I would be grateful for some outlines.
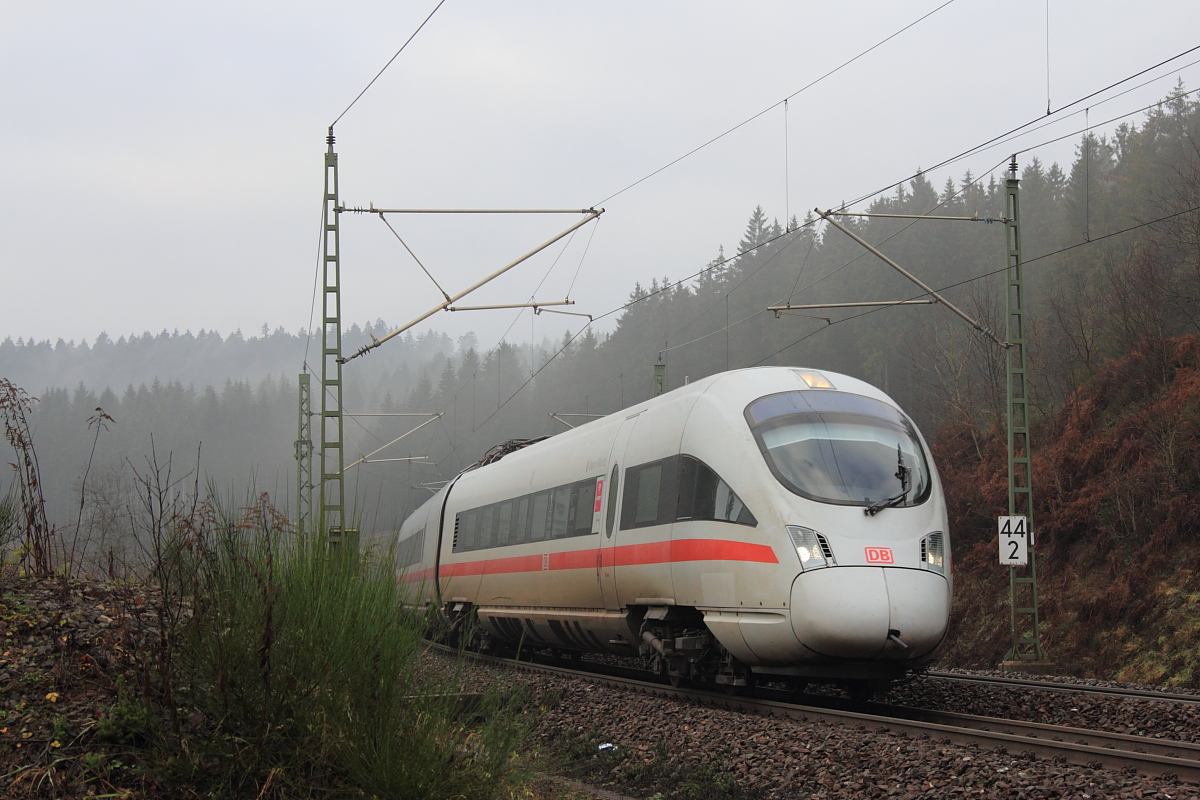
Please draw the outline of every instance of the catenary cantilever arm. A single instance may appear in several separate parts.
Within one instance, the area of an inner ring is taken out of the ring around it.
[[[587,223],[596,219],[605,211],[601,209],[588,209],[584,218],[522,256],[461,292],[457,294],[408,323],[378,339],[373,339],[372,343],[361,348],[352,355],[338,359],[340,363],[345,363],[374,349],[390,339],[413,327],[438,312],[446,309],[465,296],[500,276],[570,234]]]
[[[833,226],[840,230],[873,254],[918,286],[937,301],[945,306],[979,332],[992,340],[1004,349],[1010,347],[1009,343],[1000,339],[990,330],[961,310],[937,292],[873,246],[834,219],[832,211],[821,211],[818,207],[815,212]]]

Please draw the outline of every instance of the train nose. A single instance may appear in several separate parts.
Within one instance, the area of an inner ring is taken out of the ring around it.
[[[945,635],[949,611],[949,592],[945,580],[939,575],[921,570],[877,567],[830,567],[800,574],[794,581],[791,596],[792,627],[799,641],[817,654],[837,658],[906,660],[926,655],[937,646]]]

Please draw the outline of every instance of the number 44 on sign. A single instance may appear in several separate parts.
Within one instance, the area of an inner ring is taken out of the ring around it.
[[[999,534],[999,564],[1012,566],[1027,565],[1029,548],[1032,543],[1032,534],[1027,527],[1027,518],[1023,516],[999,516],[998,520]]]

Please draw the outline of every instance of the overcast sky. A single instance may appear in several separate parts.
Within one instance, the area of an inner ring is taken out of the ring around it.
[[[580,231],[566,250],[555,246],[470,298],[477,304],[524,302],[561,255],[536,297],[561,301],[570,287],[578,311],[600,314],[623,302],[636,280],[692,274],[724,247],[731,254],[755,205],[777,219],[869,193],[1045,113],[1047,102],[1047,2],[957,0],[821,83],[776,109],[627,192],[606,198],[798,89],[939,6],[941,2],[510,2],[450,0],[336,127],[344,202],[392,207],[586,207],[604,201],[601,221]],[[9,160],[0,185],[3,297],[0,337],[85,339],[167,329],[255,333],[264,324],[293,331],[309,325],[317,247],[325,130],[434,7],[435,0],[395,3],[22,3],[0,2],[0,143]],[[1192,0],[1113,2],[1049,0],[1049,94],[1054,109],[1200,43],[1200,4]],[[568,218],[402,218],[392,224],[452,295],[567,226]],[[345,320],[405,322],[439,302],[440,295],[377,217],[343,217],[343,305]],[[1165,78],[1107,103],[1089,100],[1092,124],[1155,101],[1182,76],[1190,89],[1200,85],[1200,51],[1146,76]],[[1084,127],[1082,113],[930,176],[934,183],[993,168],[1008,152]],[[438,314],[425,325],[456,335],[473,329],[487,348],[514,322],[516,311]],[[578,329],[577,319],[523,314],[508,337],[515,342]],[[1043,161],[1070,162],[1074,142],[1038,150]]]

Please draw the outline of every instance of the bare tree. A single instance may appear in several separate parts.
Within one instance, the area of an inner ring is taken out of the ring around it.
[[[1104,305],[1118,352],[1140,352],[1155,370],[1160,380],[1168,378],[1166,340],[1174,333],[1176,318],[1172,304],[1167,301],[1171,279],[1170,270],[1160,256],[1157,245],[1152,241],[1135,245],[1123,259],[1110,259],[1106,265],[1105,276],[1108,285]]]
[[[1039,355],[1044,366],[1044,381],[1040,379],[1041,385],[1051,386],[1050,392],[1060,403],[1080,385],[1093,375],[1101,360],[1100,346],[1104,331],[1103,299],[1095,281],[1089,278],[1082,269],[1074,267],[1060,274],[1052,285],[1044,303],[1049,314],[1038,326]]]
[[[990,340],[980,336],[956,319],[937,319],[926,317],[913,336],[907,339],[909,360],[918,379],[930,396],[934,418],[967,431],[971,437],[978,459],[983,460],[983,433],[990,427],[1002,424],[1006,385],[1005,351]],[[994,287],[986,286],[973,291],[970,304],[976,317],[986,328],[996,330],[1002,318]]]
[[[1200,144],[1195,139],[1187,138],[1183,157],[1180,162],[1171,166],[1171,174],[1163,190],[1152,190],[1150,204],[1163,219],[1153,225],[1151,239],[1158,254],[1170,268],[1174,279],[1167,284],[1165,297],[1174,303],[1181,316],[1192,329],[1200,331]]]

